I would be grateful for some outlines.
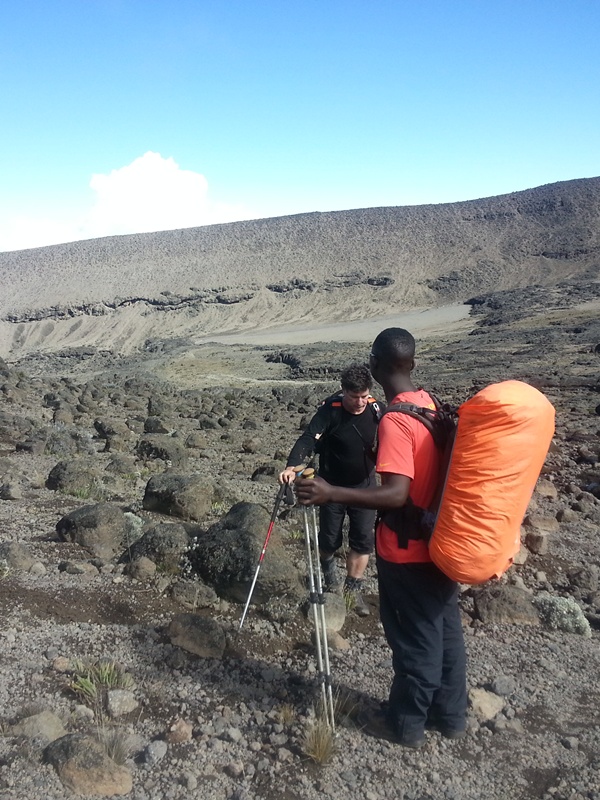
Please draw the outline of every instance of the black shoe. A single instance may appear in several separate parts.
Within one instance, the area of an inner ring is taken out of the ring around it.
[[[333,591],[342,584],[342,580],[337,565],[334,558],[332,558],[326,561],[321,560],[321,568],[323,576],[324,588],[327,591]]]
[[[457,728],[451,727],[442,722],[434,720],[427,720],[425,727],[426,730],[435,731],[439,733],[444,737],[450,739],[460,739],[466,737],[466,729],[462,728]]]
[[[395,731],[389,721],[385,712],[379,709],[364,709],[357,715],[357,722],[363,732],[376,738],[383,739],[402,746],[413,749],[419,749],[425,745],[426,741],[425,735],[416,735],[411,737],[401,736]]]

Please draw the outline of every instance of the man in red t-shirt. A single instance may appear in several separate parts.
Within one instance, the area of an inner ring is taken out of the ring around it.
[[[368,489],[350,489],[332,486],[319,478],[297,481],[298,502],[306,505],[336,502],[378,509],[383,516],[376,530],[376,545],[381,619],[387,640],[392,650],[394,675],[387,707],[371,711],[366,710],[358,717],[366,732],[414,748],[425,744],[425,728],[435,729],[448,738],[458,738],[464,735],[466,724],[466,663],[463,634],[458,604],[458,586],[433,564],[416,518],[415,508],[428,508],[439,481],[439,453],[428,430],[416,419],[402,413],[387,413],[381,420],[378,434],[379,444],[376,468],[381,477],[381,486]],[[380,333],[373,344],[370,360],[370,371],[383,388],[389,405],[400,402],[435,407],[431,397],[412,383],[411,374],[414,367],[415,341],[409,332],[399,328],[389,328]]]

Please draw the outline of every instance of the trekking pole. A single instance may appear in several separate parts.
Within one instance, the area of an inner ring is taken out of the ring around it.
[[[261,566],[265,556],[266,551],[271,535],[280,505],[286,491],[290,491],[289,484],[282,483],[280,488],[277,494],[267,533],[260,555],[258,563],[250,589],[248,597],[242,615],[238,631],[241,630],[251,601],[252,596]]]
[[[309,594],[315,631],[315,641],[319,679],[321,685],[323,709],[326,721],[333,731],[335,727],[335,720],[331,678],[327,634],[323,592],[320,566],[316,514],[314,505],[309,513],[308,507],[303,506],[303,514],[309,585]],[[297,476],[301,474],[306,478],[314,478],[314,468],[296,468]],[[311,534],[311,520],[312,522],[312,537]]]

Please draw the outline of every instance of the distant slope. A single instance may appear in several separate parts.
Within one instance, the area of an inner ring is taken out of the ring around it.
[[[0,318],[11,325],[9,332],[4,324],[0,336],[12,338],[8,350],[22,347],[30,332],[21,327],[16,338],[12,326],[37,321],[66,319],[74,316],[114,317],[127,311],[126,330],[135,329],[136,317],[169,310],[192,317],[196,331],[259,327],[302,318],[308,313],[323,320],[371,316],[402,307],[429,306],[459,301],[482,291],[598,277],[600,260],[600,177],[558,183],[496,197],[450,204],[381,208],[308,214],[171,231],[105,238],[0,254]],[[128,335],[121,327],[108,342]]]

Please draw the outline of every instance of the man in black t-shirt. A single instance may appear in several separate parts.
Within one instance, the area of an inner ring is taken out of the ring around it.
[[[285,469],[279,476],[280,483],[293,481],[295,476],[294,467],[301,464],[315,451],[319,454],[318,474],[331,484],[351,488],[366,488],[375,485],[375,459],[374,448],[377,426],[381,412],[380,406],[370,393],[373,383],[372,376],[366,366],[354,364],[342,372],[341,379],[341,392],[324,401],[292,449]],[[332,589],[340,583],[334,558],[343,541],[342,529],[345,516],[349,519],[349,549],[346,559],[346,575],[343,592],[352,596],[352,606],[358,615],[365,616],[370,613],[361,593],[364,573],[373,550],[375,510],[333,503],[320,506],[319,550],[326,589]]]

